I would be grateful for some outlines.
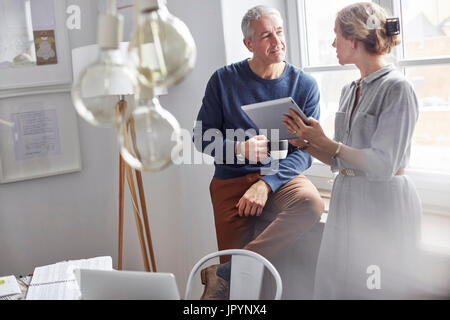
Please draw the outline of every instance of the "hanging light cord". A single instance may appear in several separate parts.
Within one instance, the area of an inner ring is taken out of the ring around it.
[[[139,4],[139,0],[134,0],[134,5],[135,11],[134,9],[136,28],[137,36],[137,40],[138,56],[140,61],[142,61],[142,48],[141,48],[143,40],[142,37],[142,33],[140,29],[141,22],[140,19]]]
[[[114,14],[115,16],[117,11],[116,0],[110,0],[108,1],[109,3],[108,7],[108,11],[107,13],[114,16]]]

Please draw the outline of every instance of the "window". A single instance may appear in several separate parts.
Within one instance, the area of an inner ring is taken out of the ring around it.
[[[323,1],[305,0],[304,3],[304,8],[307,13],[305,17],[305,28],[307,44],[307,50],[306,63],[309,67],[328,65],[338,65],[335,50],[332,46],[334,39],[334,32],[333,32],[336,13],[342,8],[357,1],[347,0],[341,0],[329,1],[325,7]]]
[[[450,5],[450,1],[436,0],[424,2],[419,1],[415,2],[401,0],[400,5],[403,21],[403,60],[398,61],[404,66],[404,71],[409,80],[413,83],[420,103],[420,115],[415,133],[411,159],[411,168],[440,172],[450,173],[450,168],[447,164],[450,159],[450,131],[446,121],[450,120]]]
[[[450,131],[449,127],[450,121],[450,64],[448,65],[410,67],[406,68],[406,75],[414,85],[416,93],[420,103],[420,113],[418,122],[416,126],[411,157],[410,166],[417,169],[441,172],[448,172],[450,160]]]
[[[379,0],[373,1],[383,6],[392,16],[400,17],[402,43],[388,58],[388,62],[394,63],[413,84],[420,104],[420,114],[414,137],[410,165],[407,172],[415,181],[424,203],[445,208],[446,212],[450,206],[448,194],[450,186],[450,104],[450,2],[446,0],[418,1],[396,0]],[[311,0],[286,1],[290,31],[289,36],[291,51],[289,52],[291,61],[300,66],[317,80],[321,93],[321,122],[328,136],[334,137],[334,114],[337,110],[342,87],[346,84],[360,77],[359,71],[353,66],[338,66],[335,50],[332,45],[335,36],[333,30],[337,12],[345,6],[360,1],[340,0],[315,1]],[[316,161],[308,172],[319,187],[330,190],[333,177],[328,167]]]
[[[446,0],[416,1],[401,0],[401,7],[402,20],[403,28],[404,54],[405,59],[411,59],[442,56],[450,55],[450,2]]]

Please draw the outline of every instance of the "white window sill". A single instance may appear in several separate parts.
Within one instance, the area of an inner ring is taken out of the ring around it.
[[[437,211],[424,211],[422,216],[421,235],[422,240],[421,245],[423,250],[430,252],[447,255],[450,255],[450,213],[443,214]],[[320,223],[326,223],[328,215],[331,192],[328,190],[323,190],[319,189],[319,191],[325,204],[325,210],[321,217]]]
[[[424,212],[450,217],[450,174],[432,172],[428,172],[412,169],[407,169],[406,173],[414,183],[417,189],[420,199],[421,199]],[[331,192],[335,175],[331,171],[329,167],[318,161],[314,161],[310,169],[304,173],[312,182],[317,188],[323,191]]]

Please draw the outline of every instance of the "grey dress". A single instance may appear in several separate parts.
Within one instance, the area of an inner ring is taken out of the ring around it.
[[[410,157],[411,141],[418,115],[418,102],[412,87],[402,74],[395,70],[394,65],[389,65],[365,78],[361,83],[361,95],[350,125],[350,115],[354,104],[357,85],[356,81],[344,87],[335,121],[335,140],[351,147],[364,150],[368,166],[366,176],[337,176],[333,186],[329,212],[323,236],[317,265],[314,296],[318,299],[376,299],[405,298],[408,294],[408,283],[411,279],[409,270],[420,235],[421,204],[414,186],[406,175],[396,175],[398,170],[407,166]],[[331,168],[335,172],[342,168],[353,168],[338,157]]]

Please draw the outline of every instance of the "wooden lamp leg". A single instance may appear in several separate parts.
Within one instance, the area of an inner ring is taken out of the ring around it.
[[[119,264],[118,269],[122,271],[123,253],[123,230],[124,186],[124,180],[125,172],[132,199],[133,208],[141,249],[145,270],[150,273],[149,258],[148,260],[147,248],[149,251],[151,259],[152,270],[156,273],[156,265],[151,236],[150,231],[146,204],[141,172],[135,169],[136,178],[138,186],[140,200],[142,211],[142,218],[144,222],[145,234],[148,243],[145,242],[142,223],[139,213],[136,191],[131,167],[124,161],[121,155],[119,155]],[[126,102],[121,96],[121,100],[117,104],[116,111],[123,114],[127,106]],[[136,139],[134,129],[134,123],[131,123],[131,132],[132,138],[134,145]],[[125,143],[129,144],[128,133],[124,132]]]
[[[124,161],[121,155],[119,153],[119,218],[118,222],[119,226],[118,231],[119,232],[118,239],[118,270],[122,270],[123,266],[123,235],[124,213]]]
[[[135,215],[136,225],[141,248],[141,251],[144,263],[145,271],[150,272],[149,262],[146,247],[146,242],[145,244],[143,229],[141,220],[139,216],[139,212],[136,192],[131,167],[125,163],[125,168],[127,176],[128,183],[130,190],[132,199],[134,215]]]
[[[141,203],[142,213],[144,224],[146,235],[148,248],[149,250],[152,267],[152,271],[157,272],[156,267],[155,259],[152,242],[150,230],[149,226],[148,217],[146,206],[145,196],[143,187],[142,176],[141,172],[137,170],[135,170],[136,178],[140,197]]]

